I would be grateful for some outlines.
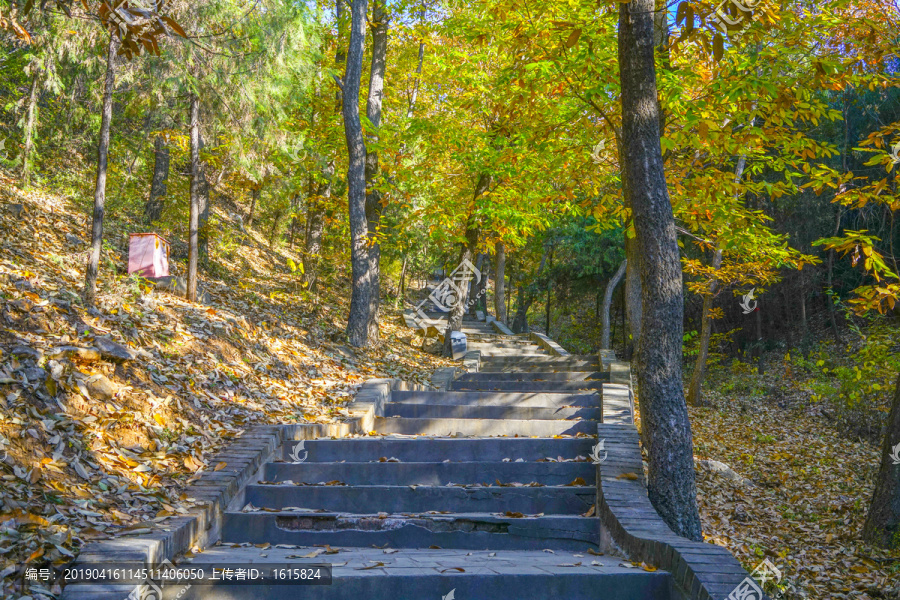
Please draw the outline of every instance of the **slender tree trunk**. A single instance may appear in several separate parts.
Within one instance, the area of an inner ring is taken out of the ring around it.
[[[900,548],[900,375],[898,375],[892,406],[888,419],[885,436],[882,447],[881,465],[876,480],[875,489],[867,518],[863,530],[863,538],[870,543],[887,548]]]
[[[836,319],[836,312],[833,294],[833,269],[835,252],[832,248],[828,253],[826,272],[826,299],[830,323],[837,346],[841,346],[841,340]],[[834,238],[839,234],[842,214],[842,207],[838,205],[836,223],[833,236]]]
[[[97,173],[95,188],[93,212],[91,249],[86,270],[86,279],[83,294],[84,303],[88,306],[92,306],[95,300],[100,256],[102,247],[105,200],[113,98],[115,83],[116,55],[120,44],[119,39],[111,34],[108,46],[107,62],[102,109],[101,125],[98,148]]]
[[[699,406],[702,402],[702,383],[705,378],[712,327],[711,313],[716,292],[718,288],[718,279],[714,276],[709,284],[708,293],[704,296],[701,317],[701,323],[700,346],[693,370],[687,398],[687,403],[693,406]],[[711,266],[714,272],[718,271],[721,266],[723,255],[721,246],[717,243],[715,248]],[[741,181],[746,162],[746,155],[741,155],[736,165],[734,181],[736,185]]]
[[[719,281],[714,277],[709,284],[707,293],[703,298],[701,321],[700,346],[693,370],[687,398],[688,405],[699,406],[702,402],[702,384],[705,377],[712,326],[711,313]],[[714,271],[718,271],[722,262],[722,251],[717,243],[711,265]]]
[[[366,191],[365,208],[368,232],[368,274],[367,282],[368,290],[365,295],[368,300],[365,312],[367,335],[367,345],[377,343],[379,338],[379,328],[378,321],[380,305],[380,261],[381,251],[378,231],[384,206],[382,194],[377,185],[379,173],[379,159],[377,151],[367,151],[365,159],[365,175]],[[371,29],[373,38],[369,85],[366,110],[367,119],[375,129],[370,135],[370,140],[377,141],[382,115],[389,21],[389,16],[386,12],[384,0],[373,0]]]
[[[399,308],[402,302],[404,296],[404,292],[405,278],[407,269],[408,261],[408,256],[404,253],[399,281],[398,292],[395,302],[395,309]]]
[[[325,226],[325,207],[331,195],[335,167],[333,162],[330,162],[323,171],[323,175],[327,177],[326,181],[317,185],[315,195],[308,201],[307,212],[306,234],[303,257],[304,269],[304,282],[308,290],[315,291],[318,279],[318,269]]]
[[[546,328],[545,326],[546,335],[550,337],[551,315],[551,307],[552,285],[552,280],[548,278],[547,288],[546,309],[545,320]],[[553,248],[551,245],[549,253],[549,265],[552,270]]]
[[[256,208],[260,197],[261,189],[259,185],[255,185],[251,190],[251,203],[248,214],[246,225],[247,229],[249,229],[254,221]]]
[[[627,259],[622,262],[612,278],[607,285],[605,290],[601,312],[602,318],[602,330],[601,349],[610,349],[610,313],[613,296],[615,290],[625,273],[627,268]]]
[[[187,299],[192,302],[196,302],[198,290],[198,280],[199,230],[201,208],[202,182],[203,174],[200,157],[200,125],[199,121],[200,103],[199,96],[195,93],[190,94],[190,154],[191,170],[190,193],[189,232],[189,247],[187,289]]]
[[[518,289],[518,293],[517,308],[511,329],[516,334],[523,333],[527,333],[529,329],[527,319],[527,314],[536,297],[536,291],[534,283],[524,288],[520,283]],[[546,264],[547,256],[547,248],[545,248],[541,258],[537,272],[535,276],[535,280],[539,279],[543,273]]]
[[[366,147],[359,112],[359,97],[365,41],[365,31],[368,0],[353,0],[351,6],[351,28],[347,54],[346,68],[342,84],[342,108],[345,136],[348,152],[348,170],[347,174],[351,253],[352,288],[350,310],[346,332],[351,345],[358,347],[368,346],[373,312],[378,300],[371,298],[371,273],[368,248],[368,226],[366,211]]]
[[[498,320],[505,324],[507,321],[506,302],[505,279],[505,266],[506,260],[505,247],[502,242],[497,242],[495,248],[495,280],[494,301],[495,315]]]
[[[202,159],[199,163],[200,172],[199,183],[200,199],[198,229],[198,253],[200,264],[207,265],[209,261],[209,227],[208,227],[210,211],[210,187],[206,172],[206,166]],[[200,143],[201,150],[204,144],[201,136]]]
[[[24,132],[24,146],[22,156],[21,181],[23,185],[28,185],[30,180],[31,160],[30,162],[33,146],[33,141],[37,108],[37,102],[41,71],[35,67],[30,88],[26,110],[26,114]]]
[[[154,143],[154,169],[152,178],[149,198],[145,206],[144,221],[148,226],[161,218],[167,193],[167,183],[169,172],[170,157],[168,145],[164,136],[158,134]]]
[[[676,534],[698,541],[702,539],[696,492],[692,438],[682,381],[683,305],[682,274],[673,213],[666,185],[660,143],[658,102],[654,58],[654,0],[633,0],[619,5],[618,53],[620,69],[625,188],[634,216],[637,243],[641,258],[642,328],[653,332],[653,336],[642,336],[638,342],[637,369],[643,426],[647,431],[649,467],[648,496],[658,513]]]
[[[478,308],[479,293],[484,285],[486,285],[486,277],[485,270],[483,266],[485,257],[484,253],[478,253],[475,262],[475,267],[480,276],[477,280],[473,279],[470,283],[468,297],[472,300],[469,304],[467,313],[473,316]]]

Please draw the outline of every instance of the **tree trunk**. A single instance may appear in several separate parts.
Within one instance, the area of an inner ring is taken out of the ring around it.
[[[30,162],[33,146],[33,137],[35,125],[37,108],[37,101],[41,70],[35,67],[29,92],[26,113],[24,132],[24,146],[22,156],[21,181],[23,186],[28,185],[30,178]]]
[[[494,300],[495,316],[501,322],[506,324],[507,320],[506,304],[505,277],[505,264],[506,260],[505,247],[502,242],[497,242],[495,248],[495,281]]]
[[[164,136],[158,134],[154,143],[154,169],[152,178],[149,198],[145,206],[144,221],[148,226],[161,218],[167,193],[167,183],[169,172],[170,155],[168,145]]]
[[[610,349],[610,313],[613,296],[614,291],[620,282],[627,268],[627,259],[622,262],[614,275],[607,285],[604,295],[601,312],[602,318],[602,328],[601,349],[607,350]]]
[[[718,280],[714,278],[710,281],[707,294],[703,298],[701,321],[700,346],[693,370],[687,398],[688,405],[700,406],[702,402],[702,383],[705,377],[712,326],[712,320],[710,316],[712,310],[716,292],[718,288]],[[722,262],[722,251],[717,243],[712,262],[713,270],[718,271]]]
[[[545,324],[545,331],[547,336],[550,336],[551,316],[551,306],[552,286],[552,282],[550,278],[548,278],[547,289]],[[552,270],[553,248],[551,245],[549,253],[549,265]]]
[[[627,233],[625,237],[626,268],[625,303],[626,313],[631,339],[626,346],[626,359],[631,361],[640,339],[642,321],[641,294],[641,259],[637,242],[634,238],[628,238]]]
[[[98,147],[97,174],[95,188],[93,212],[91,249],[86,270],[86,279],[83,294],[85,305],[92,306],[96,296],[96,288],[103,237],[103,228],[106,188],[113,96],[115,85],[115,79],[116,57],[120,42],[116,36],[111,35],[108,46],[107,65],[102,106],[102,113],[100,133]]]
[[[248,214],[246,226],[248,230],[251,226],[255,217],[255,213],[258,202],[260,197],[261,189],[259,185],[255,185],[251,190],[251,203]]]
[[[647,431],[649,467],[648,496],[658,513],[676,534],[697,541],[703,539],[697,505],[691,429],[684,397],[682,377],[683,309],[682,273],[672,208],[666,185],[660,143],[658,102],[654,58],[654,0],[633,0],[619,5],[618,51],[621,83],[622,141],[624,152],[624,187],[634,216],[637,243],[641,258],[641,328],[654,332],[652,336],[640,336],[637,353],[637,368],[643,427]]]
[[[398,292],[395,302],[395,309],[399,308],[402,302],[404,295],[404,290],[405,278],[407,269],[408,261],[408,257],[406,253],[404,253],[399,281]]]
[[[378,321],[380,305],[380,258],[381,252],[378,229],[384,205],[381,191],[377,187],[379,171],[379,159],[377,151],[367,151],[365,157],[365,180],[366,190],[365,207],[368,235],[368,268],[369,274],[367,281],[368,290],[365,295],[369,302],[364,308],[367,333],[367,345],[377,343],[379,338],[379,328]],[[366,109],[367,119],[375,129],[370,135],[370,140],[377,141],[382,114],[389,21],[389,16],[386,12],[384,0],[373,0],[371,29],[373,42],[368,95]]]
[[[718,280],[714,276],[709,284],[708,293],[704,296],[701,317],[700,349],[696,358],[686,401],[693,406],[699,406],[702,402],[702,384],[705,377],[712,326],[710,314],[718,286]],[[741,155],[736,165],[734,181],[736,185],[741,181],[746,162],[746,155]],[[721,248],[717,242],[712,262],[712,269],[717,272],[721,266],[723,256]]]
[[[511,329],[516,334],[523,333],[527,333],[529,329],[527,321],[527,314],[536,297],[536,293],[534,283],[524,288],[520,283],[518,287],[518,295],[517,308]],[[535,278],[536,280],[542,275],[546,263],[547,255],[547,250],[545,247]]]
[[[308,290],[315,291],[318,279],[318,268],[325,225],[325,206],[331,195],[335,167],[334,162],[330,162],[323,171],[323,175],[327,178],[325,182],[317,185],[313,182],[312,186],[316,186],[315,192],[308,202],[307,213],[306,233],[303,256],[304,272],[304,282]]]
[[[900,375],[898,374],[892,406],[887,422],[885,437],[883,441],[881,463],[870,508],[863,530],[863,537],[867,542],[886,548],[900,548],[900,463],[900,411]]]
[[[366,148],[359,112],[360,83],[365,42],[365,31],[368,0],[351,0],[351,27],[342,92],[342,110],[346,143],[348,151],[348,169],[347,174],[349,217],[351,240],[351,256],[352,288],[350,310],[346,332],[353,347],[364,347],[369,345],[373,310],[377,305],[377,300],[371,297],[372,289],[370,282],[372,276],[369,259],[368,244],[368,224],[366,216]]]
[[[841,340],[836,319],[836,312],[833,294],[833,270],[835,251],[831,248],[828,253],[826,272],[826,299],[830,323],[835,340],[838,347],[841,345]],[[842,207],[838,206],[836,222],[833,237],[835,237],[839,234],[842,214]]]
[[[190,193],[189,232],[189,245],[187,287],[187,299],[192,302],[196,302],[198,290],[198,280],[199,227],[201,208],[202,182],[203,172],[200,157],[200,139],[199,122],[200,100],[196,93],[191,93],[190,98],[190,158],[191,170]]]
[[[444,334],[444,356],[448,357],[452,356],[451,339],[451,332],[461,330],[463,317],[466,311],[468,299],[469,285],[458,285],[459,293],[456,303],[452,306],[448,319],[448,325]],[[480,233],[479,229],[475,223],[471,213],[467,221],[465,236],[466,240],[461,246],[457,264],[462,265],[466,262],[471,263],[477,246]],[[482,175],[479,181],[479,185],[476,191],[476,198],[486,191],[490,184],[490,176]],[[482,182],[486,179],[483,190],[479,192]]]
[[[209,226],[208,228],[210,209],[210,188],[206,173],[206,166],[202,160],[199,163],[200,172],[199,179],[200,204],[199,208],[198,233],[198,254],[200,264],[207,265],[209,261]],[[200,140],[200,148],[202,149],[204,145],[202,138]]]
[[[479,302],[480,297],[479,294],[486,283],[486,276],[484,272],[484,253],[478,253],[475,263],[476,271],[481,275],[476,279],[473,278],[470,283],[468,296],[471,300],[468,304],[468,314],[475,315]]]

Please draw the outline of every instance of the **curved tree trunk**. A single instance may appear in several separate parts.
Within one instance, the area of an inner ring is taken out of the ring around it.
[[[506,260],[505,247],[502,242],[497,242],[495,248],[495,279],[494,300],[495,316],[501,322],[506,324],[507,320],[507,314],[505,280],[505,266]]]
[[[676,534],[698,541],[703,538],[697,505],[691,429],[684,397],[682,378],[683,310],[683,281],[673,213],[667,189],[661,151],[654,51],[654,0],[632,0],[619,5],[618,49],[621,89],[624,188],[634,215],[636,238],[641,258],[641,327],[654,335],[640,337],[637,355],[637,368],[643,428],[647,430],[649,464],[648,497],[662,518]]]
[[[700,347],[695,363],[686,400],[691,406],[700,406],[702,402],[702,383],[705,378],[712,325],[711,313],[716,292],[718,288],[718,280],[714,278],[709,284],[708,293],[704,295],[701,320]],[[712,264],[713,270],[718,270],[722,262],[722,250],[717,247],[714,254]]]
[[[607,285],[604,295],[602,309],[602,330],[601,349],[607,350],[610,349],[610,310],[614,291],[620,282],[627,268],[627,259],[622,262],[614,275]]]
[[[349,318],[346,332],[351,346],[364,347],[369,344],[369,328],[371,321],[371,312],[378,301],[371,297],[370,280],[371,276],[368,247],[368,224],[366,216],[366,148],[359,111],[359,98],[363,56],[365,47],[367,0],[353,0],[351,6],[351,24],[345,71],[342,83],[342,110],[346,143],[348,151],[348,169],[347,173],[349,218],[351,238],[351,256],[352,288]]]
[[[94,200],[92,226],[92,238],[88,264],[86,270],[86,279],[83,294],[84,303],[88,306],[92,306],[96,296],[96,284],[98,276],[99,262],[102,246],[108,159],[112,113],[112,100],[115,84],[116,55],[120,44],[119,39],[111,34],[108,46],[107,65],[102,106],[102,113],[100,133],[98,148],[97,171]]]
[[[149,198],[145,206],[144,221],[148,226],[161,218],[167,193],[167,183],[169,172],[170,155],[168,145],[164,136],[158,134],[154,143],[154,169],[152,178]]]
[[[863,530],[863,538],[870,543],[887,548],[900,548],[900,375],[898,375],[892,406],[888,419],[882,450],[881,463],[869,512]]]

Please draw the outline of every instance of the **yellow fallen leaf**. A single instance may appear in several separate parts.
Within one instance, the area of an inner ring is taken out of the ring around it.
[[[619,479],[638,480],[639,476],[632,472],[628,472],[630,473],[622,473],[615,478]]]
[[[224,462],[220,462],[215,466],[214,471],[218,471],[226,467],[228,463]]]

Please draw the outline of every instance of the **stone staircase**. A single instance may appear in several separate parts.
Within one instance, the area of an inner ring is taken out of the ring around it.
[[[191,565],[244,562],[280,562],[279,557],[303,555],[317,547],[339,549],[338,553],[304,560],[311,563],[324,559],[335,565],[333,585],[305,587],[302,598],[388,597],[454,599],[531,598],[674,599],[669,573],[635,570],[610,544],[596,515],[596,467],[589,459],[601,418],[599,386],[609,378],[597,356],[553,357],[534,342],[500,334],[492,326],[466,320],[463,330],[479,355],[482,372],[464,373],[449,382],[449,389],[436,391],[395,391],[374,423],[376,436],[346,439],[320,439],[303,441],[304,462],[292,462],[297,442],[285,443],[277,460],[263,464],[258,482],[247,485],[241,497],[225,512],[219,544],[194,558]],[[295,598],[299,592],[286,586],[271,586],[262,594],[229,587],[223,597]],[[303,547],[303,551],[275,548],[278,544]],[[264,552],[253,545],[268,545]]]
[[[241,449],[222,455],[251,473],[207,526],[213,544],[177,564],[210,570],[221,565],[332,565],[332,585],[224,585],[162,586],[161,599],[385,599],[482,600],[502,598],[560,598],[610,600],[722,599],[744,573],[725,550],[677,538],[661,523],[647,500],[629,390],[612,353],[584,356],[555,354],[549,340],[508,335],[496,323],[465,320],[470,350],[464,362],[471,370],[440,379],[440,390],[407,390],[385,383],[385,395],[366,396],[371,405],[364,436],[309,439],[294,426],[285,426],[276,437],[282,445],[262,452],[262,463]],[[590,457],[599,440],[598,429],[606,439],[611,459],[600,469]],[[63,599],[109,598],[84,590]],[[670,570],[639,567],[650,556],[654,565],[671,565]],[[273,434],[260,433],[256,441],[268,448]]]

